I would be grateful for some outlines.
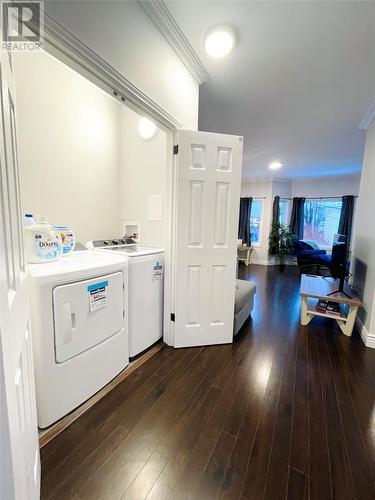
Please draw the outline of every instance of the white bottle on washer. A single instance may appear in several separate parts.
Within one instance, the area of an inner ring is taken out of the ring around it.
[[[24,228],[25,242],[25,248],[26,258],[28,263],[42,263],[54,261],[60,259],[63,253],[63,249],[61,240],[49,225],[45,216],[41,216],[37,218],[37,223],[28,225]]]

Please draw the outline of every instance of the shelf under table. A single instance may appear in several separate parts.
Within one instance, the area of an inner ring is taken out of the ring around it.
[[[323,317],[330,318],[338,320],[341,320],[345,322],[347,321],[348,307],[347,305],[341,304],[340,305],[340,316],[326,312],[326,313],[318,311],[316,308],[317,302],[318,304],[318,299],[312,298],[308,298],[307,301],[307,313],[310,314]]]

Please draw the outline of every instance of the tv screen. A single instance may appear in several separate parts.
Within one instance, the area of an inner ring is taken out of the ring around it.
[[[336,234],[334,238],[332,252],[330,271],[333,278],[343,279],[346,277],[348,268],[347,263],[347,259],[348,253],[346,237],[345,235]]]

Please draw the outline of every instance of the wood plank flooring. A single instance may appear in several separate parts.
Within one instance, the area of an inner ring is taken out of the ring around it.
[[[334,321],[318,317],[305,327],[299,326],[299,277],[297,269],[288,267],[281,274],[276,267],[252,266],[240,268],[241,278],[257,281],[257,292],[254,312],[233,344],[229,345],[174,350],[165,346],[108,394],[41,449],[43,499],[114,499],[171,499],[334,500],[370,500],[375,498],[375,350],[365,348],[357,333],[350,339],[342,335]]]

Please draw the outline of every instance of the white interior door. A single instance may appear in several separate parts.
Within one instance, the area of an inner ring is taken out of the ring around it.
[[[174,239],[173,246],[172,337],[174,347],[180,347],[227,343],[233,342],[233,328],[237,239],[242,162],[242,137],[204,132],[182,130],[177,133],[178,154],[176,154],[174,218]]]
[[[28,316],[26,282],[24,266],[18,170],[15,113],[15,91],[10,54],[2,51],[0,55],[1,89],[0,158],[1,187],[0,210],[0,376],[1,432],[0,463],[1,467],[0,478],[0,497],[8,500],[17,499],[28,499],[33,500],[39,498],[40,484],[40,466],[31,340],[28,330]]]

